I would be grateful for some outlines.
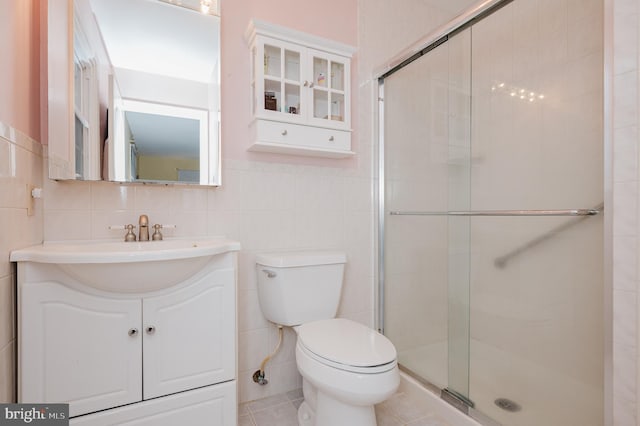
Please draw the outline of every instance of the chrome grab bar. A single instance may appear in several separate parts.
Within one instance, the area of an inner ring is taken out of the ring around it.
[[[601,207],[597,206],[596,208],[588,209],[556,210],[491,210],[469,211],[390,211],[389,215],[418,216],[592,216],[601,213]]]

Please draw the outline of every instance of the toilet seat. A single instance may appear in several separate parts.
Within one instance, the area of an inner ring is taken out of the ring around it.
[[[393,369],[397,364],[397,355],[394,345],[383,335],[363,325],[347,319],[330,319],[307,323],[297,327],[299,346],[305,353],[315,360],[329,366],[339,369],[356,373],[371,374],[381,373]]]

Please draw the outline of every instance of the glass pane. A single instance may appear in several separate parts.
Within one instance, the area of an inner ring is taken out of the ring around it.
[[[449,322],[449,249],[448,220],[446,216],[394,216],[385,214],[385,256],[384,260],[385,334],[396,346],[399,362],[403,367],[441,388],[447,388],[449,381],[448,356]],[[448,92],[446,84],[448,76],[448,43],[436,48],[423,57],[385,79],[385,126],[385,211],[447,211],[449,201],[448,186],[450,167],[448,163]]]
[[[314,92],[314,103],[313,101],[314,109],[314,117],[318,118],[327,119],[328,117],[328,92],[322,90],[314,89],[313,94]]]
[[[337,90],[344,91],[344,64],[335,62],[331,62],[331,76],[330,74],[331,82],[331,88]]]
[[[281,48],[264,44],[264,75],[280,78],[281,74]]]
[[[289,80],[300,81],[300,53],[293,51],[285,50],[285,78]]]
[[[345,95],[331,92],[331,114],[330,119],[334,121],[344,121],[344,96]]]
[[[327,78],[328,80],[328,61],[325,59],[314,57],[313,60],[313,67],[314,85],[321,87],[327,87],[328,85]]]
[[[269,110],[278,111],[281,106],[281,85],[280,81],[266,80],[265,78],[264,85],[265,89],[264,98],[264,106],[265,110]]]
[[[285,103],[283,112],[294,114],[301,114],[300,107],[300,86],[292,84],[285,84]]]
[[[474,218],[471,223],[471,343],[470,396],[478,409],[504,425],[594,426],[603,424],[603,248],[602,215],[583,219],[562,217],[534,218]],[[603,201],[603,93],[602,6],[591,8],[580,21],[555,20],[554,8],[541,8],[533,1],[511,3],[474,25],[472,60],[474,160],[472,171],[473,190],[471,197],[473,209],[573,209],[594,207]],[[558,34],[571,34],[587,43],[583,49],[557,49]],[[521,406],[521,411],[512,414],[493,403],[498,398],[506,398]],[[546,21],[553,21],[554,32],[531,30]],[[577,4],[568,8],[569,17],[582,7]]]

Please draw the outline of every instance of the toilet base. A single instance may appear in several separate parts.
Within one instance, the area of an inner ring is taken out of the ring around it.
[[[316,411],[306,400],[301,404],[298,410],[298,420],[299,426],[377,426],[374,406],[356,406],[346,404],[318,391],[315,396]]]
[[[306,401],[303,401],[298,409],[298,426],[314,426],[315,417],[315,413]]]

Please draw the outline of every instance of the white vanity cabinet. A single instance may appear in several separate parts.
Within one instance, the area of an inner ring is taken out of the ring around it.
[[[132,281],[132,293],[107,291],[77,279],[73,265],[32,261],[18,261],[18,401],[40,403],[69,402],[71,423],[86,426],[124,424],[149,425],[173,425],[177,424],[230,426],[236,423],[236,253],[229,251],[207,257],[208,261],[199,261],[198,270],[189,271],[184,281],[163,283],[158,290],[140,293]],[[160,266],[159,262],[139,262],[140,268]],[[102,264],[98,273],[108,273]],[[114,280],[122,279],[114,274]]]
[[[351,121],[350,116],[351,102],[350,69],[351,57],[355,50],[347,45],[260,21],[254,20],[250,24],[245,35],[251,52],[252,121],[250,125],[253,141],[250,150],[257,151],[336,158],[348,157],[354,154],[351,150]]]

